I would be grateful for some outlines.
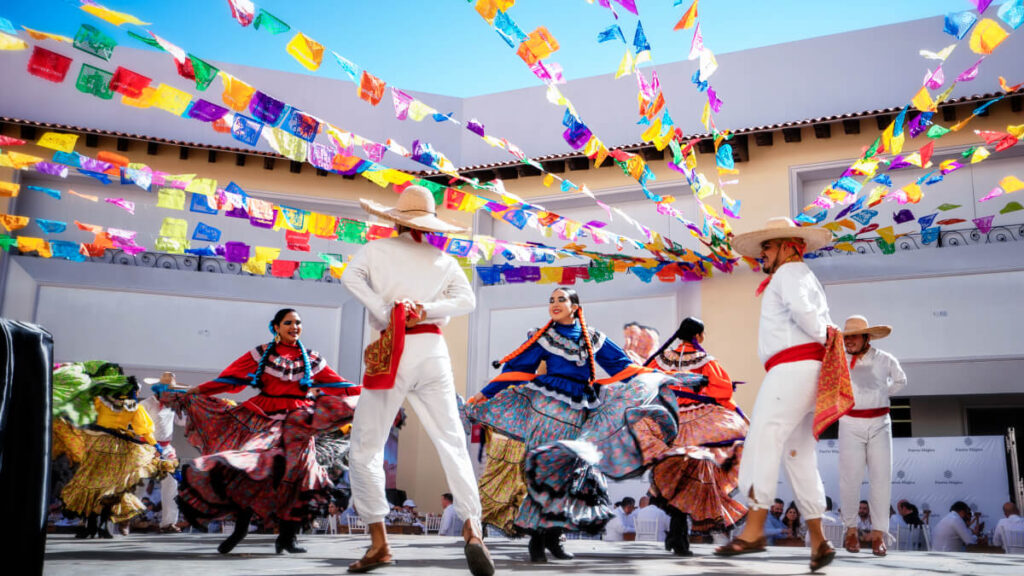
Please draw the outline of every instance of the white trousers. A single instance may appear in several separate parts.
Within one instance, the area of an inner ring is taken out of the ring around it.
[[[891,490],[892,460],[892,437],[890,415],[871,418],[859,418],[844,416],[839,422],[839,481],[841,506],[844,525],[848,528],[857,526],[862,481],[866,466],[868,470],[870,516],[873,530],[888,531]]]
[[[822,362],[810,360],[777,365],[768,372],[759,391],[752,414],[739,470],[739,491],[747,498],[750,509],[769,509],[776,495],[780,465],[784,467],[794,491],[796,504],[804,519],[821,518],[825,509],[825,492],[817,467],[816,443],[813,434],[813,421],[817,382]]]
[[[383,454],[391,426],[403,401],[407,399],[421,421],[439,454],[458,516],[464,520],[475,520],[474,525],[479,523],[481,508],[475,475],[468,452],[465,434],[458,413],[451,362],[443,336],[430,333],[407,335],[403,354],[399,363],[395,385],[389,390],[363,390],[356,408],[353,422],[350,452],[350,472],[353,500],[357,512],[366,524],[382,522],[390,509],[386,498]]]
[[[160,526],[164,527],[178,523],[178,506],[175,499],[178,491],[178,482],[173,476],[167,475],[160,482],[162,512]]]

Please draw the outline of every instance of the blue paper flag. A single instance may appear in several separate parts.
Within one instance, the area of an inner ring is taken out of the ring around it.
[[[449,112],[448,114],[444,114],[438,113],[433,114],[432,117],[436,122],[443,122],[449,120],[454,116],[454,112]]]
[[[55,234],[64,232],[67,227],[67,222],[36,218],[35,220],[40,229],[41,229],[48,234]]]
[[[560,190],[563,192],[567,192],[575,190],[578,188],[576,185],[567,179],[561,180]]]
[[[645,283],[650,283],[657,272],[657,268],[647,268],[635,266],[628,269],[630,273],[632,273]]]
[[[847,176],[841,178],[833,183],[833,188],[843,190],[855,194],[859,192],[862,186],[860,182],[853,178]]]
[[[198,256],[214,257],[218,256],[217,246],[210,245],[205,247],[197,248],[189,248],[185,249],[185,253]]]
[[[518,210],[510,210],[505,213],[502,218],[517,228],[522,230],[528,222],[528,218],[525,211],[516,209]]]
[[[617,38],[624,43],[626,42],[622,30],[618,24],[613,24],[598,34],[598,42],[601,43],[612,40]]]
[[[206,214],[217,214],[219,210],[209,205],[208,197],[204,194],[192,193],[191,196],[190,211]]]
[[[708,81],[700,81],[700,70],[695,71],[691,77],[691,82],[696,85],[698,91],[703,92],[707,90],[708,86]]]
[[[1024,21],[1024,0],[1009,0],[999,7],[998,13],[998,17],[1006,24],[1015,30],[1019,28]]]
[[[283,129],[299,138],[311,143],[317,135],[320,123],[313,117],[303,113],[294,108],[290,108],[282,125]]]
[[[18,31],[8,19],[0,17],[0,31],[8,33],[13,35],[17,35]]]
[[[499,11],[495,17],[494,22],[494,26],[500,35],[511,47],[515,47],[527,39],[528,37],[508,15],[503,11]]]
[[[41,192],[58,200],[62,199],[61,198],[61,191],[54,189],[32,185],[26,187],[27,189]]]
[[[74,152],[69,153],[61,151],[58,151],[54,153],[52,160],[53,162],[77,168],[81,167],[80,160],[80,156]]]
[[[923,231],[931,226],[938,214],[938,212],[918,218],[918,222],[922,230]]]
[[[726,143],[720,146],[716,155],[716,162],[718,167],[731,170],[734,169],[734,165],[733,150],[731,145]]]
[[[78,172],[87,176],[94,178],[99,181],[105,185],[109,185],[111,181],[108,175],[100,172],[95,172],[79,168]]]
[[[922,230],[922,243],[926,245],[930,244],[938,239],[941,228],[937,226],[929,227]]]
[[[859,223],[863,226],[865,226],[869,224],[873,218],[877,216],[878,212],[874,210],[868,209],[856,213],[851,215],[851,218]]]
[[[50,240],[49,243],[53,257],[60,258],[72,261],[81,262],[85,261],[86,257],[80,252],[81,244],[76,242],[57,240]]]
[[[215,242],[219,241],[222,232],[218,229],[198,221],[191,239],[210,242]]]
[[[251,146],[255,146],[259,140],[262,129],[264,124],[252,118],[239,114],[235,114],[231,132],[232,137],[239,141]]]
[[[959,40],[964,38],[977,21],[977,16],[970,10],[957,13],[950,13],[945,16],[944,28],[944,32],[953,36]]]
[[[638,54],[642,52],[651,50],[651,47],[642,28],[642,23],[638,21],[633,43],[636,53]]]
[[[892,187],[892,182],[890,176],[887,174],[880,174],[872,179],[871,181],[888,187]]]

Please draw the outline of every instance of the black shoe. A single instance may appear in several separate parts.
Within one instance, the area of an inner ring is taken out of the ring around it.
[[[693,555],[689,547],[688,535],[689,529],[687,519],[687,515],[674,510],[670,511],[670,523],[668,536],[666,538],[666,549],[670,551],[677,556],[688,557]]]
[[[297,542],[298,522],[281,522],[279,535],[275,542],[275,550],[278,555],[285,551],[293,554],[300,553],[306,553],[307,550],[298,546]]]
[[[531,536],[529,543],[529,547],[530,561],[533,563],[547,563],[547,558],[545,552],[545,547],[544,536],[540,534],[535,534]]]
[[[91,514],[87,516],[86,522],[85,526],[81,526],[76,530],[75,539],[82,539],[96,537],[98,517],[96,514]]]
[[[549,531],[544,534],[544,543],[545,547],[556,559],[565,560],[569,560],[574,558],[573,554],[569,553],[564,549],[561,538],[561,531]]]
[[[229,537],[219,544],[218,551],[221,554],[228,554],[245,538],[248,532],[248,527],[253,514],[249,511],[244,511],[235,514],[235,526],[232,533]]]
[[[97,536],[102,539],[113,539],[112,535],[106,527],[102,527],[104,528],[99,528],[97,532]]]

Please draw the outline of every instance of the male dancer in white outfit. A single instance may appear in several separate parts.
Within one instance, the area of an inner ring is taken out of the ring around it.
[[[403,401],[408,399],[438,451],[459,517],[465,520],[462,533],[466,541],[465,551],[471,572],[478,576],[493,575],[494,565],[482,541],[481,510],[477,484],[458,412],[450,357],[440,327],[447,324],[450,316],[466,314],[475,308],[475,297],[466,277],[454,258],[426,242],[421,232],[458,233],[466,231],[437,218],[433,195],[424,188],[412,185],[403,191],[394,209],[362,199],[364,210],[397,223],[399,236],[369,242],[352,259],[342,277],[346,287],[366,306],[371,327],[389,333],[367,349],[367,372],[364,376],[364,389],[354,416],[351,439],[350,472],[354,505],[371,531],[371,546],[363,558],[349,566],[349,572],[364,572],[393,563],[383,521],[390,510],[385,494],[383,452],[391,425]],[[387,373],[389,383],[377,390],[370,379],[379,373]]]
[[[715,555],[730,556],[765,551],[764,525],[768,511],[775,497],[780,465],[784,466],[794,490],[796,504],[807,523],[812,551],[811,571],[829,564],[836,554],[823,534],[821,522],[826,503],[823,485],[818,472],[813,427],[820,375],[831,320],[823,288],[802,258],[804,252],[816,250],[829,242],[832,233],[821,228],[797,228],[787,218],[772,218],[766,228],[734,237],[732,247],[741,255],[761,259],[763,271],[769,276],[757,290],[762,297],[759,331],[759,356],[767,371],[752,413],[739,473],[739,491],[748,497],[749,513],[743,532],[728,544],[715,550]]]
[[[872,526],[871,537],[873,555],[885,556],[887,551],[882,527],[888,525],[891,491],[892,455],[892,433],[888,399],[906,386],[906,376],[897,359],[888,353],[871,346],[872,341],[887,337],[891,332],[891,326],[870,326],[865,317],[856,315],[846,319],[843,333],[845,348],[851,359],[850,370],[855,403],[854,409],[839,420],[839,478],[841,505],[846,533],[843,546],[850,552],[860,552],[857,512],[862,479],[867,465],[870,485],[868,500]]]
[[[154,437],[160,447],[162,458],[172,460],[177,458],[175,451],[171,443],[174,425],[185,426],[185,418],[177,416],[171,407],[161,404],[157,396],[153,395],[140,402],[151,417],[154,424]],[[179,512],[176,500],[178,489],[178,483],[174,475],[168,474],[160,482],[161,512],[160,528],[162,532],[175,533],[182,532],[177,525]],[[176,386],[174,373],[165,372],[159,380],[148,378],[144,380],[150,384],[161,383],[171,386]]]

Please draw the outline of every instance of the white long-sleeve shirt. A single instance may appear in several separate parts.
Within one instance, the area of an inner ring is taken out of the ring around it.
[[[789,262],[780,266],[763,293],[759,328],[758,351],[762,365],[779,352],[795,346],[816,342],[822,344],[826,343],[828,326],[833,325],[822,286],[805,262]]]
[[[407,233],[397,237],[375,240],[363,246],[350,261],[342,278],[345,285],[368,309],[370,325],[377,330],[383,330],[387,327],[391,310],[395,301],[406,299],[422,303],[427,323],[442,325],[448,324],[449,317],[467,314],[475,308],[475,296],[465,275],[454,258],[426,242],[417,243]]]
[[[151,396],[142,400],[140,403],[146,410],[154,424],[154,429],[153,436],[159,442],[168,442],[172,440],[173,436],[173,428],[176,423],[182,426],[185,424],[185,419],[176,416],[174,410],[167,406],[162,406],[156,396]]]
[[[957,512],[951,511],[940,520],[932,535],[932,546],[934,551],[963,551],[966,545],[977,544],[977,537],[969,528],[961,516]]]
[[[1013,530],[1015,531],[1024,530],[1024,518],[1017,514],[1013,514],[1000,520],[993,532],[993,545],[1006,548],[1006,534],[1007,530]]]
[[[855,409],[860,410],[889,407],[889,397],[896,394],[906,386],[907,378],[897,359],[890,354],[872,346],[862,355],[857,358],[851,373],[852,386],[855,402]]]

